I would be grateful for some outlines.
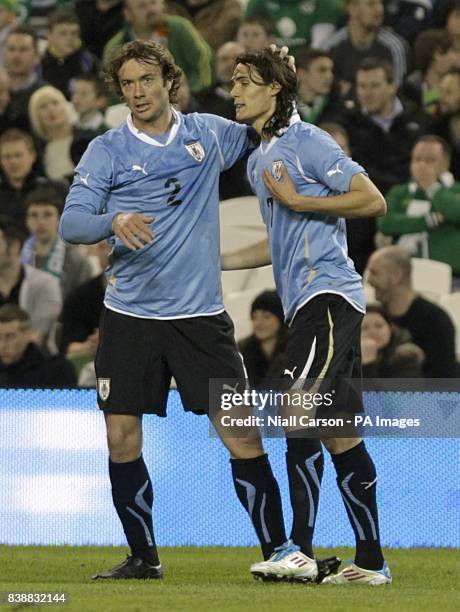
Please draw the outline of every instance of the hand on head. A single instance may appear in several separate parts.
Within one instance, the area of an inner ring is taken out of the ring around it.
[[[295,58],[291,55],[289,55],[289,48],[286,46],[282,46],[281,48],[274,44],[271,44],[269,48],[273,54],[279,54],[280,58],[285,60],[289,67],[295,72],[296,72]]]

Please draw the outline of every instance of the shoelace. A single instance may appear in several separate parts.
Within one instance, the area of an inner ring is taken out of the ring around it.
[[[269,559],[272,561],[279,561],[281,560],[293,552],[297,552],[301,549],[297,545],[293,544],[292,540],[288,540],[287,542],[280,546],[275,548],[272,557]]]
[[[113,570],[117,570],[125,566],[126,565],[130,565],[133,558],[132,555],[127,555],[125,560],[121,563],[113,568]]]

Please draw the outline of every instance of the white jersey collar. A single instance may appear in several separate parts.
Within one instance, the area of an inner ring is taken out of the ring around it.
[[[290,118],[288,126],[280,129],[279,132],[279,136],[273,136],[271,140],[266,144],[264,146],[264,142],[261,143],[260,148],[262,155],[264,155],[268,153],[280,137],[285,133],[286,133],[291,126],[302,121],[296,107],[295,107],[293,112]]]
[[[145,132],[136,128],[133,122],[131,112],[127,117],[126,121],[128,128],[133,135],[140,140],[144,142],[153,146],[162,147],[168,146],[172,141],[175,137],[180,126],[181,122],[181,116],[175,109],[171,107],[171,109],[174,119],[174,123],[171,128],[167,141],[163,143],[155,139],[149,135]]]

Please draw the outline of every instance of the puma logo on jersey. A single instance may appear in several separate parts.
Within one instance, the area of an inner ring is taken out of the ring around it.
[[[90,173],[86,173],[88,174],[84,177],[83,176],[79,176],[80,181],[86,185],[86,186],[90,186],[88,184],[88,179],[90,175]]]
[[[226,390],[230,391],[235,394],[237,393],[237,388],[238,390],[239,383],[236,383],[235,387],[233,387],[227,384],[223,384],[223,387],[222,387],[224,391]]]
[[[339,164],[337,162],[336,168],[330,170],[326,173],[328,177],[331,177],[337,174],[343,174],[343,171],[339,168]]]
[[[146,167],[146,163],[142,166],[135,164],[132,165],[132,170],[135,171],[139,171],[143,173],[144,175],[148,175],[148,174],[145,168]]]
[[[297,368],[297,366],[295,366],[292,370],[292,371],[286,368],[284,371],[284,375],[289,375],[293,381],[294,379],[294,375],[295,371]]]

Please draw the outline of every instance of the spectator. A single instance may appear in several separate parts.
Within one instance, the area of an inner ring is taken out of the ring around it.
[[[348,133],[344,127],[338,123],[330,121],[325,121],[318,124],[318,127],[323,130],[330,134],[339,145],[348,157],[351,157],[351,149],[350,149]]]
[[[15,0],[0,0],[0,66],[3,66],[4,62],[4,52],[6,40],[8,35],[16,21],[16,4]]]
[[[402,81],[408,70],[408,44],[397,35],[382,27],[384,13],[383,0],[345,0],[348,16],[348,24],[336,32],[322,43],[322,47],[329,52],[334,62],[335,77],[339,80],[342,95],[348,95],[355,80],[355,76],[359,66],[363,60],[369,57],[379,58],[388,61],[393,68],[394,80],[397,86],[401,85]]]
[[[123,9],[123,0],[76,0],[75,5],[75,10],[80,22],[82,39],[86,48],[97,57],[101,59],[103,54],[103,49],[106,43],[124,26]]]
[[[0,305],[7,303],[17,304],[28,313],[34,333],[34,337],[38,344],[46,341],[54,327],[60,312],[62,304],[61,290],[57,279],[47,273],[27,265],[22,265],[20,255],[25,234],[15,225],[0,221]]]
[[[10,102],[6,114],[9,127],[15,127],[30,132],[28,108],[30,98],[34,92],[46,83],[38,76],[38,69],[40,64],[37,34],[27,26],[16,26],[9,32],[6,42],[4,58],[5,66],[10,78]]]
[[[452,149],[451,164],[450,168],[456,180],[460,180],[460,69],[450,71],[441,79],[440,86],[439,110],[436,121],[430,131],[435,134],[445,139],[451,145]]]
[[[432,12],[432,0],[385,0],[385,13],[384,24],[391,30],[408,41],[411,46],[415,39],[420,32],[428,27],[430,23]]]
[[[217,51],[216,56],[216,71],[217,81],[215,85],[199,93],[197,97],[200,112],[215,114],[230,119],[234,120],[235,116],[234,105],[234,101],[230,94],[232,86],[232,78],[236,59],[239,55],[244,53],[244,48],[240,43],[233,41],[224,43]]]
[[[256,388],[262,388],[265,381],[281,378],[283,374],[285,363],[284,351],[287,343],[288,329],[284,322],[284,316],[281,301],[276,291],[267,290],[256,297],[251,307],[251,317],[253,329],[252,335],[239,342],[239,349],[243,357],[250,385]]]
[[[455,331],[454,326],[448,314],[436,304],[418,295],[411,285],[411,263],[409,255],[403,250],[396,246],[389,246],[376,250],[370,258],[367,269],[367,280],[374,287],[376,299],[382,303],[387,314],[392,322],[400,328],[409,332],[413,342],[421,348],[425,355],[425,361],[422,368],[424,376],[428,378],[449,378],[457,376],[457,366],[455,358]]]
[[[433,135],[427,135],[418,140],[413,149],[411,159],[411,172],[412,180],[408,183],[393,187],[387,195],[387,215],[378,220],[378,227],[386,235],[392,236],[401,248],[413,256],[422,257],[444,262],[451,266],[459,289],[460,288],[460,183],[455,183],[452,174],[448,171],[450,162],[450,147],[444,139]]]
[[[55,10],[72,8],[75,0],[17,0],[21,6],[21,20],[34,30],[41,39],[46,38],[48,23],[48,15]]]
[[[71,387],[76,385],[76,375],[70,362],[60,355],[46,356],[32,340],[33,336],[31,328],[30,318],[26,312],[16,305],[12,304],[0,306],[0,387],[27,388]]]
[[[10,79],[8,74],[4,67],[0,65],[0,135],[8,128],[9,122],[7,114],[8,107],[10,100]]]
[[[28,134],[19,130],[11,129],[3,133],[0,137],[0,218],[8,219],[25,229],[25,198],[29,192],[38,187],[51,182],[37,173],[36,163],[37,155],[32,137]],[[53,182],[52,185],[64,199],[68,189],[68,185],[61,182]]]
[[[307,3],[303,0],[289,0],[274,2],[270,0],[249,0],[246,10],[245,16],[250,17],[257,15],[262,16],[275,26],[278,45],[288,45],[291,51],[296,52],[301,46],[319,46],[335,29],[336,24],[342,16],[342,10],[343,0],[332,0]]]
[[[244,52],[251,52],[268,47],[273,41],[273,30],[271,24],[263,17],[256,15],[247,17],[242,21],[237,30],[236,41],[244,48]]]
[[[235,119],[234,101],[230,94],[232,86],[232,77],[236,59],[238,55],[244,52],[244,48],[238,43],[233,41],[225,43],[218,49],[216,65],[217,82],[216,86],[203,91],[197,96],[199,112],[215,114],[233,120]],[[222,173],[219,180],[219,192],[221,200],[253,194],[247,179],[246,168],[246,160],[240,160],[229,169]]]
[[[30,193],[26,200],[26,225],[31,235],[24,243],[21,254],[22,265],[29,265],[49,273],[59,280],[64,298],[76,288],[91,278],[91,266],[88,259],[80,250],[78,246],[67,245],[58,237],[58,226],[63,207],[63,201],[53,189],[40,188]]]
[[[81,130],[75,127],[75,118],[70,104],[62,92],[51,86],[45,86],[36,91],[31,97],[29,106],[30,120],[34,133],[39,140],[40,146],[39,152],[46,176],[51,179],[62,179],[71,177],[75,167],[90,141],[96,136],[95,132]]]
[[[460,0],[455,0],[448,11],[446,19],[446,25],[445,25],[447,33],[453,41],[453,45],[456,51],[460,53]]]
[[[426,111],[432,114],[436,112],[440,96],[439,85],[442,78],[447,72],[460,64],[460,53],[454,49],[451,41],[443,30],[426,30],[418,36],[414,46],[414,57],[416,70],[407,78],[403,90],[405,96],[411,98],[417,104],[423,104]]]
[[[194,93],[211,85],[213,80],[212,69],[212,50],[192,24],[185,18],[165,14],[164,7],[164,0],[125,0],[124,11],[126,26],[112,37],[104,47],[103,60],[105,65],[116,49],[117,51],[123,44],[135,39],[153,40],[168,48],[177,63],[182,69],[188,80],[191,92]]]
[[[72,80],[77,76],[84,74],[98,75],[101,70],[101,62],[92,54],[83,47],[80,35],[80,25],[76,14],[63,10],[58,10],[50,14],[48,21],[48,47],[42,59],[42,77],[50,84],[63,92],[67,99],[70,99]]]
[[[394,185],[408,180],[410,156],[414,142],[426,131],[428,116],[417,108],[403,102],[396,94],[397,89],[391,67],[386,61],[373,58],[369,58],[360,64],[356,78],[358,107],[346,109],[341,120],[348,131],[353,158],[359,163],[365,165],[370,177],[384,194]]]
[[[95,356],[98,342],[98,333],[99,323],[107,282],[104,272],[82,284],[69,294],[65,300],[61,316],[62,329],[59,347],[60,352],[69,356],[84,355]],[[100,266],[103,271],[108,267],[108,259],[111,248],[105,239],[96,245]]]
[[[433,11],[431,21],[431,26],[438,28],[445,28],[448,13],[457,0],[433,0]]]
[[[98,134],[105,132],[108,128],[102,110],[108,105],[108,94],[104,82],[97,76],[86,74],[88,75],[81,75],[73,79],[71,100],[78,117],[76,127],[82,130],[92,131]]]
[[[315,124],[332,118],[339,112],[338,103],[338,95],[333,89],[334,76],[333,69],[333,61],[325,51],[314,49],[303,49],[297,54],[296,62],[298,81],[298,96],[297,105],[299,114],[304,121]]]
[[[394,326],[381,306],[376,304],[372,304],[367,306],[362,325],[361,342],[363,377],[368,378],[417,378],[422,376],[422,366],[424,359],[423,351],[415,344],[409,341],[408,334]]]
[[[195,96],[192,95],[187,79],[184,74],[183,76],[178,90],[177,101],[175,106],[181,113],[185,114],[198,111],[198,102]]]
[[[366,267],[369,256],[375,249],[375,243],[376,225],[375,218],[348,218],[346,220],[348,253],[353,262],[358,273],[362,275]],[[329,133],[344,151],[347,156],[351,157],[348,134],[344,127],[334,122],[324,122],[319,125],[320,128]]]
[[[243,15],[243,10],[240,0],[182,0],[181,5],[185,10],[181,11],[182,15],[190,19],[194,26],[211,47],[216,50],[226,42],[235,39],[237,30]],[[170,13],[167,2],[167,12]]]

